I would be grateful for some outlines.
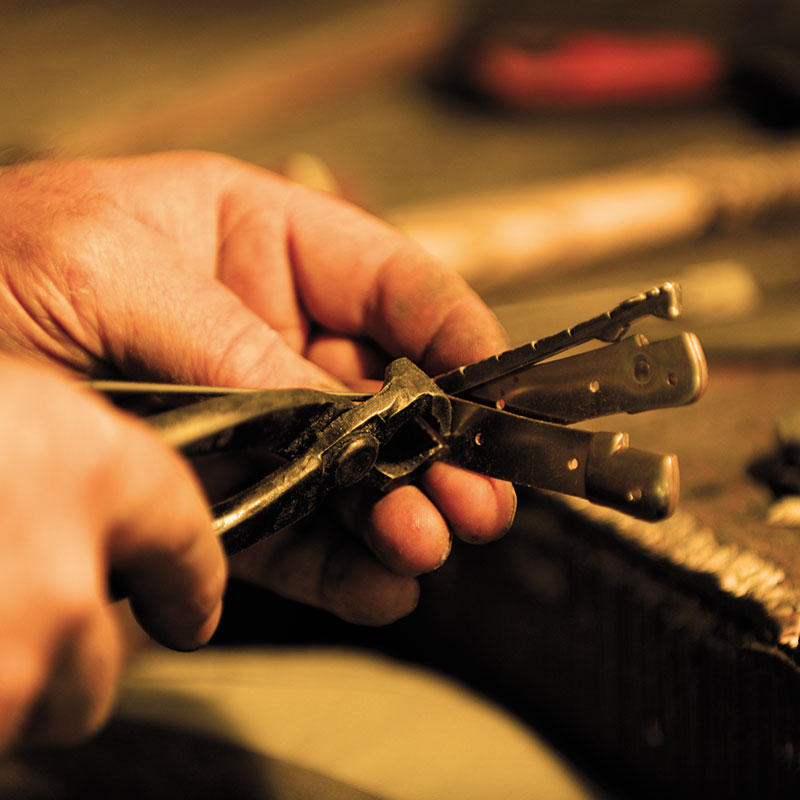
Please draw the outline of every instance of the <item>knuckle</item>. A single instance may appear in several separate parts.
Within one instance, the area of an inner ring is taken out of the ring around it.
[[[97,591],[95,576],[86,569],[84,564],[75,564],[74,568],[70,568],[70,560],[65,558],[63,563],[49,569],[45,585],[41,589],[39,606],[51,609],[56,626],[62,630],[78,629],[89,622],[97,613],[101,607],[101,601]]]
[[[108,613],[103,611],[59,631],[59,647],[44,662],[43,679],[26,716],[22,730],[22,739],[26,744],[71,745],[79,744],[97,731],[109,715],[112,705],[115,685],[122,665],[122,646],[119,632]]]

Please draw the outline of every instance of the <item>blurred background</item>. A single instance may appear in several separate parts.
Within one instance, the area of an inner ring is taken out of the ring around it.
[[[556,3],[466,0],[308,0],[294,4],[233,0],[229,2],[36,2],[6,2],[0,9],[0,153],[5,162],[32,156],[129,154],[176,147],[208,148],[287,172],[299,180],[343,194],[402,227],[463,273],[496,308],[517,341],[548,332],[552,324],[577,321],[584,309],[565,319],[560,296],[602,287],[639,289],[664,277],[693,277],[708,348],[728,351],[752,344],[781,350],[796,343],[798,329],[787,303],[795,299],[795,225],[785,215],[800,199],[800,176],[794,132],[800,121],[800,11],[788,0],[675,2],[658,7],[622,0],[572,0]],[[753,322],[766,305],[783,320],[771,332]]]
[[[216,150],[282,171],[305,182],[343,194],[403,228],[458,269],[494,304],[516,341],[546,332],[566,310],[554,300],[580,290],[636,288],[663,278],[691,275],[711,350],[749,348],[754,336],[774,350],[794,345],[799,331],[786,302],[795,298],[794,225],[784,218],[800,197],[800,177],[794,132],[800,121],[800,11],[788,0],[675,2],[658,7],[622,0],[566,0],[561,3],[464,0],[254,2],[37,2],[6,2],[0,10],[0,152],[5,161],[39,155],[116,155],[186,147]],[[770,333],[752,321],[766,304],[783,319]]]
[[[9,164],[36,157],[128,155],[169,148],[204,148],[242,158],[351,199],[402,228],[463,274],[495,309],[516,343],[544,335],[607,310],[626,296],[671,278],[683,283],[686,327],[699,334],[712,364],[708,405],[620,423],[651,445],[681,454],[687,507],[727,544],[772,558],[795,604],[740,611],[708,567],[698,584],[661,553],[651,558],[640,540],[630,552],[607,531],[566,537],[507,537],[528,551],[447,566],[426,595],[473,613],[429,611],[429,620],[356,641],[442,665],[553,735],[605,788],[554,782],[551,797],[622,796],[676,792],[687,797],[725,787],[727,796],[746,796],[770,774],[781,789],[798,778],[800,741],[793,718],[783,718],[780,737],[771,713],[792,705],[782,690],[797,692],[796,640],[789,650],[781,635],[800,607],[797,524],[763,535],[771,496],[747,483],[745,464],[756,450],[772,447],[772,420],[800,394],[796,367],[800,350],[800,8],[794,0],[674,0],[664,4],[617,0],[319,0],[285,1],[0,1],[0,161]],[[280,604],[271,617],[252,614],[257,598],[237,599],[220,639],[297,640],[298,625],[326,626],[316,617]],[[759,703],[751,701],[738,638],[720,657],[719,632],[738,637],[743,630],[776,657],[758,673],[771,676]],[[534,532],[565,525],[549,507],[520,522]],[[495,611],[523,626],[501,638]],[[355,635],[338,628],[316,635],[329,642]],[[772,733],[745,745],[741,736],[761,726]]]

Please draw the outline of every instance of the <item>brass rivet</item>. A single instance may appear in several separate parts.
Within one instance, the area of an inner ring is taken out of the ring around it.
[[[634,363],[634,376],[637,382],[642,383],[646,383],[650,380],[652,371],[649,360],[643,356],[639,356]]]

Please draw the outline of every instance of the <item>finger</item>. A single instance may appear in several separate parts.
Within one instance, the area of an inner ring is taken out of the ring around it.
[[[469,472],[443,463],[434,463],[422,476],[421,485],[447,520],[454,534],[462,540],[473,543],[481,543],[491,541],[504,535],[512,525],[517,505],[516,494],[512,485],[507,482]]]
[[[102,540],[92,518],[72,513],[68,503],[59,503],[60,514],[50,515],[47,510],[37,523],[30,518],[25,541],[18,544],[22,550],[40,538],[43,531],[51,546],[40,553],[35,570],[24,575],[10,571],[3,576],[6,592],[1,627],[0,672],[3,676],[0,704],[8,714],[8,728],[0,721],[0,743],[6,744],[12,734],[20,744],[63,743],[75,742],[96,730],[108,715],[122,662],[120,631],[107,600],[105,562],[97,546]],[[58,531],[58,548],[52,548],[53,530]]]
[[[307,346],[305,354],[308,359],[326,372],[334,376],[349,386],[366,379],[382,380],[388,359],[386,354],[368,340],[326,333],[314,337]]]
[[[109,521],[108,561],[130,595],[132,607],[141,624],[161,643],[179,649],[193,649],[206,642],[215,628],[221,612],[221,600],[226,578],[226,563],[220,543],[212,530],[206,502],[192,473],[180,457],[137,421],[123,419],[124,430],[120,435],[119,447],[126,457],[119,468],[103,475],[103,496],[109,497],[108,506],[101,511]]]
[[[46,688],[27,717],[21,739],[26,745],[59,744],[75,744],[97,731],[110,714],[116,685],[122,669],[122,644],[118,627],[109,607],[98,597],[95,604],[81,625],[68,632],[52,664]]]
[[[451,535],[446,522],[439,511],[420,489],[411,485],[398,488],[381,497],[372,507],[364,534],[369,547],[390,570],[403,575],[419,575],[436,569],[444,563],[451,551]]]
[[[270,589],[288,598],[329,611],[348,622],[369,625],[388,624],[410,613],[416,607],[419,591],[417,583],[413,578],[397,575],[378,563],[358,541],[329,529],[322,529],[307,521],[296,528],[284,531],[255,545],[232,559],[231,566],[234,575]]]
[[[119,334],[119,323],[114,317],[103,321],[103,329],[115,331],[107,337],[106,346],[114,362],[127,374],[177,382],[227,386],[266,387],[312,386],[329,390],[342,390],[341,384],[295,351],[278,331],[268,325],[231,291],[212,277],[179,270],[165,269],[151,275],[145,291],[134,285],[125,290],[131,317],[137,321],[135,329]]]
[[[250,256],[246,260],[233,251],[226,267],[227,281],[253,296],[256,283],[271,271],[265,257],[253,259],[266,232],[273,236],[277,231],[266,210],[261,212],[261,222],[252,209],[274,207],[277,185],[281,188],[286,227],[283,233],[297,293],[310,317],[322,326],[346,335],[371,337],[392,355],[408,355],[431,371],[440,371],[492,354],[507,346],[506,336],[493,314],[461,278],[434,260],[421,247],[377,219],[335,197],[288,184],[276,184],[276,178],[254,168],[238,167],[225,197],[226,216],[221,231],[222,239],[241,238],[240,248]],[[275,300],[265,297],[263,304],[253,300],[251,307],[267,319]],[[274,249],[265,255],[275,257]]]
[[[362,538],[376,557],[390,570],[400,575],[415,576],[437,569],[447,558],[451,549],[451,535],[446,521],[432,502],[418,487],[408,485],[397,488],[386,494],[358,486],[339,495],[335,511],[349,531]]]

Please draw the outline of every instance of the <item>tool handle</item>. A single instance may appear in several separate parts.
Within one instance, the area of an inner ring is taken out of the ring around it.
[[[626,434],[599,433],[592,435],[586,460],[585,477],[585,497],[590,501],[645,520],[655,521],[667,518],[673,513],[678,502],[680,481],[677,456],[670,454],[659,454],[628,447]]]
[[[285,463],[267,476],[242,492],[214,506],[211,512],[214,516],[213,527],[216,534],[220,536],[226,553],[232,555],[288,525],[300,520],[314,509],[320,497],[322,464],[319,457],[306,457]]]
[[[482,474],[510,481],[517,484],[583,498],[647,520],[663,519],[674,511],[679,489],[677,458],[673,455],[663,455],[630,448],[627,434],[619,432],[594,432],[531,419],[458,399],[453,400],[453,431],[443,458],[451,463]]]
[[[465,395],[468,399],[497,407],[522,415],[567,424],[622,412],[632,413],[692,403],[702,395],[707,383],[707,365],[698,338],[688,332],[677,337],[652,343],[640,334],[628,337],[619,342],[573,356],[568,356],[531,366],[476,387]]]

